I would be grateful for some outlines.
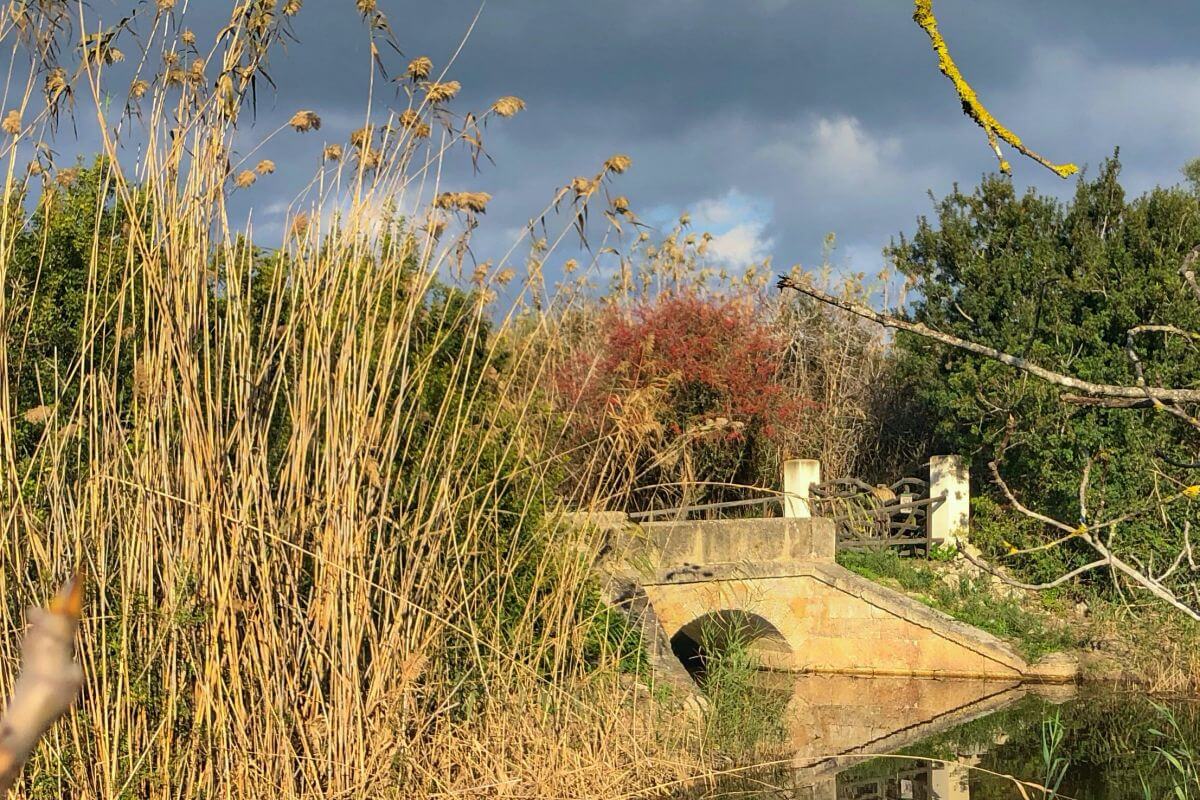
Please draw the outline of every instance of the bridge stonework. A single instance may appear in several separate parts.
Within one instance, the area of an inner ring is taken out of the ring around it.
[[[632,587],[642,603],[657,661],[670,660],[682,642],[698,645],[705,636],[705,627],[738,622],[763,666],[775,670],[814,673],[1018,680],[1067,681],[1075,677],[1074,667],[1055,661],[1030,665],[1003,641],[986,632],[957,621],[905,595],[879,585],[837,565],[834,560],[835,535],[833,522],[824,519],[783,518],[647,523],[622,537],[625,545],[610,564],[609,574]]]

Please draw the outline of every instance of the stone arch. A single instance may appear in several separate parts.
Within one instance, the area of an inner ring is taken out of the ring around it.
[[[790,661],[791,648],[781,631],[763,616],[743,609],[722,609],[703,613],[678,629],[670,639],[671,651],[693,678],[698,681],[703,679],[707,660],[715,654],[723,651],[736,640],[761,658],[764,666],[775,667],[782,661]]]

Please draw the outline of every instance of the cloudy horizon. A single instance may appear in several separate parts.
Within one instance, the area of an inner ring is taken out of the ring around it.
[[[932,209],[928,194],[945,195],[957,184],[969,188],[997,167],[982,132],[962,114],[950,84],[939,73],[926,35],[913,23],[909,3],[764,0],[733,4],[704,0],[609,0],[603,3],[488,2],[445,0],[435,10],[408,0],[381,0],[404,56],[391,55],[393,67],[418,54],[444,66],[479,12],[479,19],[447,76],[464,84],[457,108],[485,108],[499,95],[517,95],[527,102],[526,112],[487,129],[488,164],[450,168],[446,181],[494,195],[474,248],[482,260],[509,241],[574,175],[594,173],[612,153],[629,153],[634,166],[615,183],[644,221],[665,230],[686,210],[697,228],[713,233],[712,257],[734,268],[769,257],[779,269],[819,264],[828,233],[838,239],[833,261],[839,268],[873,273],[882,267],[881,247]],[[1181,165],[1200,152],[1200,57],[1194,45],[1200,9],[1177,2],[1152,2],[1153,13],[1118,2],[996,3],[938,0],[935,7],[955,59],[993,113],[1051,161],[1074,161],[1090,174],[1119,145],[1125,185],[1132,193],[1180,181]],[[239,213],[253,212],[257,232],[279,233],[287,203],[311,177],[323,139],[336,140],[362,124],[371,67],[363,25],[347,8],[309,1],[295,20],[297,39],[274,63],[280,86],[260,99],[256,132],[267,131],[298,108],[313,108],[325,122],[318,136],[278,137],[267,147],[280,172],[235,200]],[[1011,152],[1015,184],[1067,198],[1075,186]],[[213,31],[225,10],[212,5]],[[193,3],[189,21],[209,12]]]

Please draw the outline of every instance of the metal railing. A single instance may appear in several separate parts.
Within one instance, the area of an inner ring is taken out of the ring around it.
[[[638,512],[628,513],[628,519],[636,521],[654,521],[656,517],[669,517],[675,519],[684,519],[689,514],[697,512],[709,512],[732,508],[745,508],[755,506],[782,505],[784,498],[783,494],[776,494],[768,497],[692,505],[661,509],[654,509]]]

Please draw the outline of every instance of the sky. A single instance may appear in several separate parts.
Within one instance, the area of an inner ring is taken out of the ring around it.
[[[491,257],[574,176],[592,174],[614,152],[631,155],[634,166],[614,184],[645,221],[667,229],[686,210],[695,228],[713,233],[712,258],[734,269],[769,256],[779,269],[819,264],[826,235],[838,237],[833,260],[840,269],[873,273],[883,266],[881,248],[900,232],[908,232],[955,183],[970,188],[997,166],[981,131],[962,114],[952,87],[938,72],[928,39],[913,22],[908,0],[489,0],[449,73],[465,87],[455,107],[484,109],[499,95],[517,95],[527,102],[526,112],[488,128],[486,145],[494,164],[450,170],[447,187],[488,191],[494,197],[475,242],[479,258]],[[1120,145],[1126,187],[1134,193],[1179,181],[1181,164],[1200,153],[1200,5],[1182,0],[1053,0],[935,0],[935,11],[958,64],[995,116],[1052,161],[1074,161],[1094,175],[1099,162]],[[261,103],[258,125],[267,130],[299,108],[315,109],[325,123],[319,134],[278,138],[268,152],[281,171],[240,198],[261,232],[281,225],[281,209],[311,175],[323,140],[339,140],[362,123],[370,66],[364,29],[348,0],[306,0],[294,26],[299,42],[274,62],[280,86]],[[480,8],[478,0],[379,0],[404,53],[393,65],[427,54],[439,68],[453,54]],[[1075,185],[1014,154],[1015,183],[1067,197]],[[189,22],[201,32],[207,17],[216,28],[228,3],[191,0]]]

